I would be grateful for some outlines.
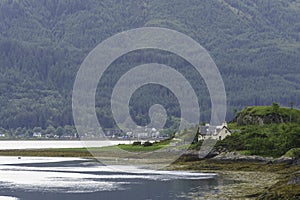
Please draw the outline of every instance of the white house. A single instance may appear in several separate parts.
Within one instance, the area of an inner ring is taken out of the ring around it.
[[[39,132],[34,132],[33,135],[33,137],[41,138],[42,136],[43,135]]]
[[[0,133],[0,137],[5,137],[6,135],[4,133]]]
[[[204,140],[209,138],[217,140],[222,140],[226,138],[226,137],[231,135],[231,131],[229,130],[226,122],[225,121],[222,125],[218,126],[211,126],[208,124],[204,125],[206,126],[201,126],[199,130],[199,135],[198,139],[200,140]]]

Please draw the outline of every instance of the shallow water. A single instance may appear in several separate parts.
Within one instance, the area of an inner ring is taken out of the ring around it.
[[[215,174],[186,172],[180,171],[161,171],[146,169],[142,169],[137,166],[104,166],[94,160],[75,158],[45,158],[23,157],[19,159],[16,157],[0,157],[0,199],[26,199],[30,200],[41,199],[79,199],[133,199],[131,200],[139,199],[187,199],[188,194],[197,192],[197,198],[205,194],[218,192],[212,189],[219,183]]]

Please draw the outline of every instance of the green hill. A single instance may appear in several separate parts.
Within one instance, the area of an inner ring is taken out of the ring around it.
[[[256,155],[278,157],[285,155],[288,156],[294,155],[298,157],[298,148],[300,148],[300,125],[299,120],[300,114],[300,110],[295,109],[278,107],[276,103],[271,106],[259,106],[247,107],[237,114],[236,118],[229,124],[229,128],[234,131],[232,135],[217,143],[216,148],[219,149],[225,149],[229,151],[238,151],[247,155]]]
[[[237,122],[237,125],[250,125],[257,124],[259,125],[277,123],[299,123],[300,125],[300,110],[295,109],[293,108],[289,108],[276,106],[276,104],[272,105],[274,106],[253,106],[247,107],[237,114],[233,122]]]
[[[287,107],[292,100],[296,108],[300,106],[300,4],[298,0],[178,0],[173,1],[163,0],[143,1],[127,0],[50,0],[46,1],[34,0],[1,0],[0,6],[0,126],[15,133],[16,128],[29,129],[65,126],[73,124],[71,108],[71,96],[73,83],[79,66],[88,53],[101,41],[121,31],[144,26],[154,26],[170,28],[184,33],[196,40],[208,50],[218,66],[224,80],[228,102],[228,119],[232,119],[234,115],[234,108],[240,109],[248,105],[269,105],[275,101]],[[198,101],[201,107],[201,121],[208,121],[210,117],[210,97],[203,80],[193,76],[193,72],[189,71],[189,65],[183,60],[170,55],[159,52],[143,51],[145,52],[133,52],[120,59],[107,75],[114,75],[103,80],[102,90],[97,93],[97,112],[100,121],[108,127],[114,127],[108,105],[112,86],[121,74],[137,64],[160,60],[161,63],[177,67],[195,86],[196,93],[202,98]],[[173,96],[166,90],[155,88],[143,88],[135,94],[131,111],[139,124],[145,124],[149,106],[155,103],[164,103],[168,112],[176,116],[180,114]]]

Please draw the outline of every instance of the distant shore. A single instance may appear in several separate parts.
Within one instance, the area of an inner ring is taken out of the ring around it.
[[[111,146],[121,144],[129,144],[133,142],[134,141],[128,140],[105,140],[105,139],[100,141],[88,140],[0,140],[0,150],[21,150],[25,149],[29,150],[36,149],[51,149],[58,148],[62,149],[67,148],[77,148],[94,147],[98,147]]]

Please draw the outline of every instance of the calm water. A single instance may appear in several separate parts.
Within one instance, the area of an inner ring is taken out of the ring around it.
[[[201,199],[201,197],[210,193],[214,193],[219,192],[214,189],[220,182],[215,174],[196,173],[176,171],[157,171],[130,166],[104,166],[99,163],[92,160],[75,158],[43,158],[23,157],[19,159],[16,157],[0,157],[0,199],[26,199],[30,200],[43,199],[70,199],[74,200],[89,199],[108,199],[112,200],[129,199],[134,200],[149,199],[162,199],[166,200],[183,199]]]

